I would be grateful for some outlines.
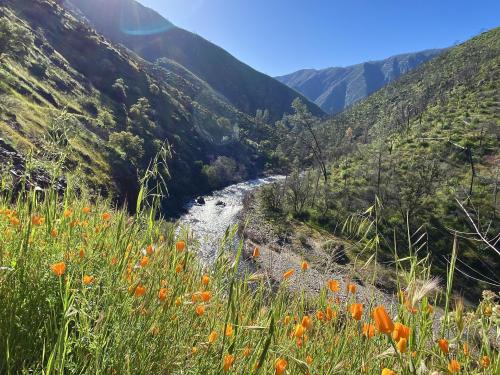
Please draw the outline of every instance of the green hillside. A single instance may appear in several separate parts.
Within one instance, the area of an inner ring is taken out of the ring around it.
[[[272,120],[281,119],[282,115],[289,112],[292,101],[298,96],[305,100],[310,111],[319,117],[325,113],[318,107],[287,86],[270,77],[255,70],[237,59],[221,48],[195,34],[174,26],[157,13],[133,0],[70,0],[96,28],[112,41],[123,44],[144,58],[152,62],[162,58],[168,58],[180,64],[200,78],[225,97],[239,110],[252,116],[259,110],[268,110]]]
[[[210,166],[222,156],[229,156],[230,167],[239,169],[232,177],[236,180],[261,169],[262,163],[251,137],[246,134],[255,127],[253,118],[239,111],[224,98],[204,82],[174,62],[164,59],[161,66],[152,64],[125,49],[113,45],[52,1],[15,0],[3,2],[4,6],[0,8],[1,33],[0,88],[0,137],[22,154],[33,153],[34,163],[50,170],[62,157],[65,168],[78,171],[98,191],[131,200],[137,192],[137,170],[143,171],[165,140],[171,146],[170,177],[168,184],[171,205],[181,203],[183,198],[205,191],[211,187],[232,181],[210,181]]]
[[[290,201],[302,203],[300,194],[304,195],[305,205],[298,208],[290,203],[283,209],[316,225],[339,231],[349,218],[359,224],[364,220],[374,220],[374,213],[365,212],[379,197],[378,229],[384,240],[378,240],[387,260],[393,256],[391,248],[396,234],[402,253],[408,252],[406,224],[408,219],[412,233],[418,233],[414,240],[425,234],[416,248],[425,243],[420,252],[430,254],[436,274],[444,274],[454,229],[460,231],[460,248],[458,268],[459,286],[467,289],[469,296],[478,296],[481,290],[498,285],[498,258],[493,249],[482,242],[477,234],[469,234],[475,230],[458,202],[463,205],[484,236],[493,241],[500,228],[498,189],[500,182],[500,122],[500,29],[496,28],[453,48],[389,85],[348,110],[325,122],[316,122],[315,127],[324,158],[328,160],[328,180],[318,188],[319,177],[304,176],[306,188],[290,183]],[[287,132],[295,135],[277,149],[274,157],[305,161],[317,166],[314,147],[305,148],[294,132],[299,122],[292,117],[281,124],[283,135]],[[473,277],[494,284],[482,283],[464,275],[465,273]]]

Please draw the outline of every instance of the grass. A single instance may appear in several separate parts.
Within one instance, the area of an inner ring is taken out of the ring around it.
[[[396,306],[385,306],[391,319],[377,319],[382,324],[400,323],[410,328],[405,351],[398,351],[404,344],[390,328],[387,335],[376,329],[368,337],[362,333],[377,323],[371,313],[375,306],[373,301],[365,301],[359,321],[353,317],[351,304],[359,303],[357,294],[330,290],[326,284],[318,296],[291,293],[287,287],[301,277],[303,271],[298,270],[271,293],[262,274],[238,274],[242,246],[232,250],[231,230],[222,242],[215,266],[205,267],[196,258],[197,243],[185,231],[156,217],[155,205],[145,205],[147,198],[137,207],[143,207],[136,215],[130,216],[125,208],[112,207],[109,201],[82,193],[75,195],[70,185],[63,198],[50,191],[42,196],[34,192],[23,192],[15,199],[7,192],[0,197],[0,333],[0,372],[7,374],[159,374],[277,373],[282,374],[391,374],[384,367],[400,374],[447,372],[452,359],[459,363],[461,374],[497,374],[500,369],[498,349],[491,340],[491,332],[499,329],[498,296],[489,291],[476,309],[465,311],[462,304],[453,302],[451,295],[452,269],[448,277],[448,293],[444,296],[447,308],[440,320],[435,317],[434,301],[425,292],[432,290],[428,265],[412,256],[394,260],[401,288],[405,290]],[[444,337],[450,345],[446,354],[436,342]],[[491,363],[485,367],[485,355]]]

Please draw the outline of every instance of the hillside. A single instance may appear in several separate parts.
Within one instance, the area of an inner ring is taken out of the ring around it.
[[[173,25],[157,13],[133,0],[70,0],[96,28],[111,40],[124,45],[146,59],[152,62],[165,58],[175,61],[206,82],[242,112],[254,116],[258,110],[268,110],[272,120],[279,120],[284,113],[290,112],[291,103],[299,95],[293,90],[272,78],[253,69],[235,58],[221,48],[194,34]],[[307,102],[309,110],[320,117],[324,113],[314,104]]]
[[[267,203],[281,202],[278,209],[332,231],[346,230],[345,235],[357,237],[365,230],[352,229],[377,219],[377,233],[372,232],[359,240],[373,239],[366,245],[387,261],[393,258],[395,236],[400,254],[409,255],[407,233],[415,233],[411,240],[420,241],[414,248],[431,257],[434,275],[445,275],[454,232],[459,230],[459,258],[456,289],[467,291],[467,298],[476,299],[484,288],[498,288],[498,256],[490,246],[482,241],[465,212],[469,213],[484,238],[494,239],[500,230],[498,217],[500,208],[498,189],[500,181],[500,28],[495,28],[451,49],[424,64],[340,114],[324,122],[318,122],[315,128],[324,155],[328,157],[328,180],[325,184],[317,171],[305,174],[301,183],[297,176],[289,180],[289,192],[268,192]],[[297,147],[296,118],[284,122],[282,133],[294,135],[276,147],[276,157],[287,155],[288,160],[314,160],[313,151]],[[285,194],[283,199],[276,198],[275,194]]]
[[[435,49],[412,53],[402,54],[378,61],[372,61],[345,67],[335,67],[318,70],[312,69],[301,70],[287,75],[276,77],[276,79],[299,92],[322,108],[326,112],[332,114],[340,112],[373,93],[394,80],[443,52],[445,50]]]
[[[29,162],[58,174],[59,161],[66,170],[75,170],[97,191],[133,201],[137,191],[137,171],[143,172],[164,141],[169,143],[172,155],[169,164],[170,178],[168,182],[170,206],[181,204],[183,199],[211,188],[210,173],[212,164],[221,160],[234,170],[230,177],[235,180],[261,170],[262,162],[248,132],[255,132],[253,118],[241,112],[204,82],[174,62],[163,61],[168,70],[148,62],[124,48],[115,46],[52,1],[8,0],[0,9],[0,54],[0,137],[21,154],[29,155]],[[219,179],[213,185],[228,183]],[[9,160],[1,166],[7,169]]]

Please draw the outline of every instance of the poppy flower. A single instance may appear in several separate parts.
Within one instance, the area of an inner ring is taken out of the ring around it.
[[[281,375],[285,373],[287,365],[288,364],[286,360],[281,358],[279,359],[278,359],[275,365],[275,374],[277,375]]]
[[[158,297],[160,301],[164,301],[167,298],[168,294],[168,289],[166,288],[162,288],[159,290]]]
[[[177,297],[175,301],[175,305],[178,307],[180,307],[182,304],[182,299],[181,297]]]
[[[38,215],[34,215],[32,218],[32,224],[35,226],[39,226],[43,225],[43,224],[45,220],[44,218]]]
[[[256,258],[260,256],[260,251],[259,247],[255,247],[253,251],[253,257]]]
[[[178,273],[182,272],[183,268],[183,265],[180,263],[176,265],[175,272]]]
[[[362,330],[362,334],[368,338],[374,337],[375,327],[373,324],[364,323],[363,326]]]
[[[301,264],[301,269],[302,271],[306,271],[309,267],[309,266],[308,262],[304,261]]]
[[[11,225],[15,227],[16,227],[20,224],[20,220],[16,217],[11,217],[9,220]]]
[[[66,267],[65,263],[63,262],[58,262],[60,263],[56,263],[51,266],[51,269],[55,275],[59,277],[63,275],[65,273]]]
[[[381,375],[396,375],[396,373],[390,369],[388,368],[384,368],[381,373]]]
[[[85,214],[89,214],[91,211],[90,207],[86,206],[82,208],[82,212]]]
[[[215,342],[217,338],[217,333],[214,331],[212,331],[209,336],[208,338],[208,342],[211,344]]]
[[[89,285],[94,282],[94,277],[89,275],[84,275],[83,278],[83,284],[85,285]]]
[[[67,218],[71,217],[73,213],[74,212],[70,209],[66,209],[63,214],[64,217]]]
[[[307,315],[302,318],[301,324],[304,328],[309,329],[312,327],[312,319],[308,316]]]
[[[143,267],[147,266],[149,263],[149,258],[147,256],[143,256],[140,261],[140,266]]]
[[[332,310],[333,309],[329,306],[327,306],[326,309],[326,319],[329,321],[336,317],[337,314],[336,311]]]
[[[194,355],[198,352],[198,348],[195,346],[194,345],[191,349],[191,353]]]
[[[438,344],[440,348],[444,353],[448,353],[449,352],[449,348],[448,341],[445,339],[439,339],[438,342]]]
[[[198,316],[202,316],[205,312],[205,307],[202,305],[198,305],[197,307],[196,305],[195,311]]]
[[[205,302],[209,302],[212,296],[211,292],[209,291],[205,291],[200,293],[200,299]]]
[[[154,253],[154,249],[153,245],[148,245],[146,248],[146,252],[148,255],[152,255]]]
[[[111,214],[107,212],[106,212],[102,214],[102,218],[105,222],[106,221],[110,220],[111,216]]]
[[[469,348],[467,343],[464,343],[463,346],[463,351],[465,356],[468,356],[469,352]]]
[[[313,361],[313,359],[309,354],[306,358],[306,363],[309,365],[311,365]]]
[[[58,236],[58,232],[56,228],[53,228],[50,233],[51,237],[53,237],[54,238]]]
[[[349,293],[354,294],[356,293],[356,284],[350,283],[348,283],[346,288]]]
[[[288,315],[283,319],[283,323],[286,325],[289,324],[290,320],[291,319],[289,315]]]
[[[184,250],[186,246],[186,245],[185,241],[181,240],[179,240],[178,242],[177,240],[176,246],[176,250],[180,252],[184,251]]]
[[[144,296],[144,295],[146,291],[145,287],[140,284],[135,288],[134,294],[136,297],[140,297]]]
[[[290,269],[283,274],[283,278],[286,279],[290,278],[295,272],[295,270],[294,269]]]
[[[316,313],[316,318],[320,321],[324,320],[325,316],[326,315],[322,312],[324,311],[318,310]]]
[[[85,257],[85,251],[82,249],[80,249],[79,252],[79,258],[82,259]]]
[[[461,367],[459,363],[456,359],[452,359],[448,365],[448,369],[450,373],[456,373],[460,372]]]
[[[243,355],[244,357],[248,357],[251,353],[251,348],[247,346],[247,347],[244,348]]]
[[[484,368],[488,368],[489,367],[491,362],[489,357],[487,356],[483,356],[481,360],[481,364]]]
[[[400,353],[404,353],[406,351],[407,345],[407,339],[403,337],[401,338],[400,338],[396,345],[398,350]]]
[[[232,354],[228,354],[224,357],[223,364],[223,368],[225,372],[229,371],[229,370],[232,365],[234,361],[234,357]]]
[[[363,305],[359,303],[355,303],[349,306],[349,310],[351,314],[352,318],[358,321],[360,320],[362,315],[363,309]]]
[[[298,324],[295,328],[294,332],[294,336],[300,338],[304,335],[305,329],[305,327],[300,324]]]
[[[210,281],[210,277],[206,274],[202,276],[201,281],[202,285],[207,286],[208,286],[208,285]]]
[[[400,338],[404,338],[408,340],[410,333],[410,327],[406,326],[400,322],[396,322],[395,324],[394,322],[394,329],[392,335],[393,338],[395,342],[399,342]]]
[[[383,306],[377,306],[373,311],[373,316],[377,330],[382,333],[388,334],[392,333],[394,329],[394,325],[392,319],[391,319]]]
[[[331,291],[335,293],[340,291],[340,286],[338,281],[334,280],[329,280],[328,282],[328,286]]]
[[[233,327],[231,323],[229,323],[226,327],[225,332],[225,336],[229,337],[232,336],[233,332]]]

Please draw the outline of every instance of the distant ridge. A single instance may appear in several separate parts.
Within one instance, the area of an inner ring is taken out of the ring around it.
[[[318,70],[312,69],[305,69],[286,75],[275,78],[281,82],[296,90],[321,107],[325,112],[333,114],[341,111],[383,87],[399,77],[445,51],[445,49],[431,49],[419,52],[402,54],[378,61],[371,61],[346,67],[335,67]]]

